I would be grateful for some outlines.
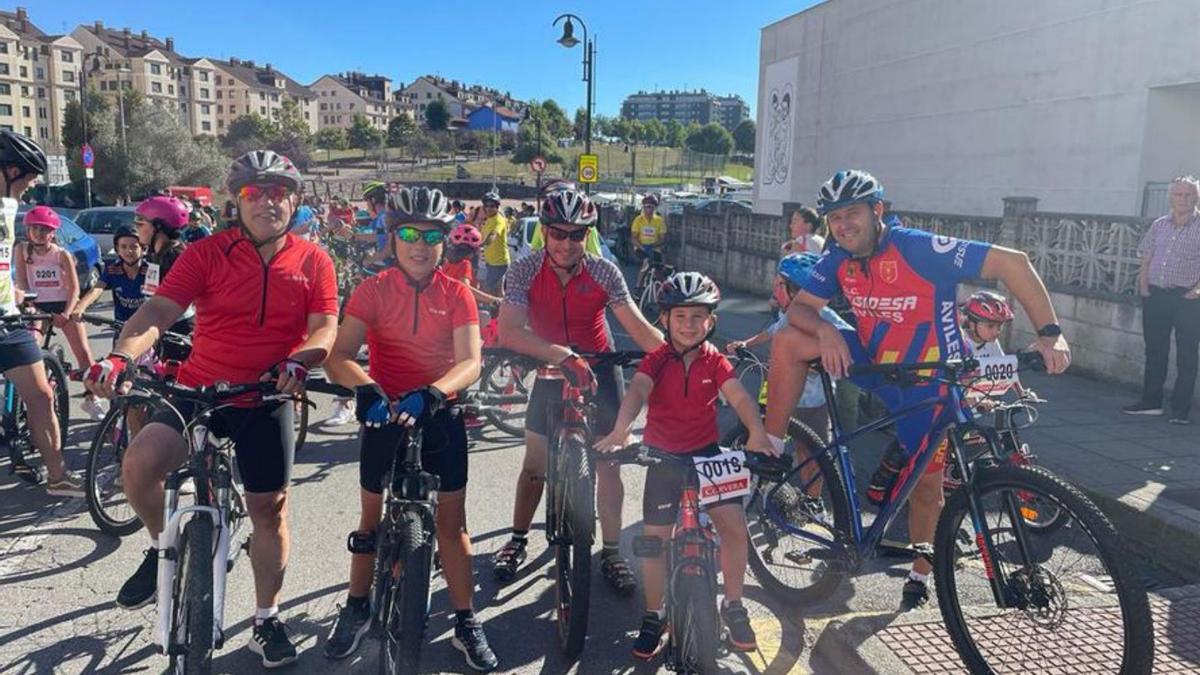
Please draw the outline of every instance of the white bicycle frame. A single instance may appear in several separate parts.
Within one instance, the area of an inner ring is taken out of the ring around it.
[[[176,490],[165,490],[164,529],[159,535],[157,581],[158,620],[152,638],[163,654],[173,642],[171,638],[175,577],[180,552],[176,548],[184,526],[192,517],[201,516],[212,518],[217,538],[212,562],[213,568],[213,629],[214,649],[223,645],[223,618],[227,572],[231,562],[230,548],[232,533],[229,526],[230,516],[228,507],[204,506],[194,505],[178,509],[178,494]],[[191,427],[193,447],[203,447],[208,438],[208,426],[200,424]],[[216,496],[216,505],[226,505],[230,502],[228,488],[221,488]],[[206,488],[197,484],[196,491]]]

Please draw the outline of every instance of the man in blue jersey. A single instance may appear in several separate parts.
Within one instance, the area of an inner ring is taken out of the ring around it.
[[[958,283],[979,278],[1001,280],[1030,316],[1039,336],[1031,347],[1044,355],[1049,373],[1062,373],[1070,363],[1070,352],[1042,281],[1023,252],[979,242],[954,239],[885,223],[882,185],[866,171],[839,171],[820,190],[817,204],[836,242],[822,257],[788,311],[789,325],[773,339],[766,427],[773,444],[781,449],[789,418],[802,392],[810,360],[820,358],[825,369],[835,377],[844,377],[853,363],[907,363],[948,360],[964,354],[956,296]],[[942,435],[955,414],[938,406],[897,422],[897,436],[909,459],[933,444],[939,444],[935,457],[910,497],[909,530],[914,545],[931,543],[943,502],[942,479],[946,448]],[[876,393],[893,412],[942,394],[944,385],[932,384],[903,388],[885,385],[877,378],[855,378],[855,383]],[[905,583],[901,608],[907,612],[928,601],[927,577],[933,567],[927,559],[918,556]],[[818,312],[839,290],[845,294],[857,321],[857,332],[839,330],[818,317]],[[871,486],[878,493],[886,493],[913,469],[911,464],[895,467],[899,476],[880,471],[875,478],[891,478],[886,484]]]

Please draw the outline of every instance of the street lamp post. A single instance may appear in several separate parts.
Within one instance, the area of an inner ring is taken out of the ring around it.
[[[577,15],[565,13],[553,20],[552,25],[557,26],[560,21],[564,21],[563,26],[563,34],[557,42],[566,48],[572,48],[579,44],[579,40],[573,36],[574,28],[572,21],[578,22],[582,28],[584,40],[583,78],[586,83],[585,140],[585,154],[591,155],[592,125],[592,114],[594,90],[594,72],[595,42],[594,37],[589,39],[586,24]],[[589,194],[591,184],[587,183],[584,187]]]
[[[129,160],[126,133],[126,121],[125,117],[123,80],[120,75],[130,70],[124,63],[117,68],[117,98],[119,109],[120,130],[123,158],[126,168]],[[98,53],[93,55],[92,65],[90,72],[94,74],[100,71],[101,60],[110,61],[108,57]],[[124,201],[128,204],[129,198],[127,187],[127,175],[123,181]],[[90,207],[91,199],[90,180],[85,178],[85,184],[88,190],[87,201]],[[86,103],[84,109],[84,117],[86,125]],[[85,143],[86,139],[86,126],[85,127]]]

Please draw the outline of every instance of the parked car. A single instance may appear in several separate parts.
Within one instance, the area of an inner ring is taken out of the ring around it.
[[[101,271],[101,261],[100,250],[97,241],[61,210],[55,209],[59,214],[61,224],[56,234],[57,243],[73,254],[76,260],[76,270],[81,286],[81,292],[88,290],[95,284]],[[15,237],[18,242],[26,239],[26,231],[23,221],[24,214],[32,207],[22,206],[17,213],[15,226]]]
[[[697,213],[715,215],[726,213],[751,213],[753,208],[751,203],[743,200],[720,198],[705,200],[699,203],[689,204],[686,208]]]
[[[120,226],[133,226],[135,208],[128,206],[111,206],[109,207],[93,207],[79,212],[75,217],[75,221],[81,228],[95,239],[103,256],[115,255],[113,240],[113,235]]]

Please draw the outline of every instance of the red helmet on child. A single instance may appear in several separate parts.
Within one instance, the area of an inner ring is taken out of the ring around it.
[[[962,308],[967,317],[974,320],[992,322],[1003,324],[1013,320],[1014,314],[1006,298],[998,293],[986,290],[981,290],[971,295]]]

